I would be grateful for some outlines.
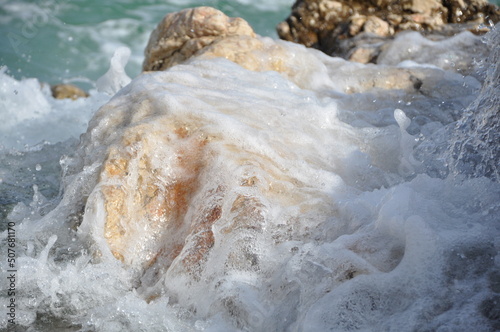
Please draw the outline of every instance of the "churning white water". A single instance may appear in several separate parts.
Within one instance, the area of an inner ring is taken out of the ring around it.
[[[498,118],[499,101],[498,70],[499,29],[482,38],[467,33],[448,42],[446,48],[411,33],[381,59],[384,65],[355,64],[296,45],[279,42],[289,52],[286,61],[303,64],[286,73],[249,71],[224,59],[193,59],[164,72],[142,73],[110,99],[108,93],[127,80],[122,71],[123,49],[115,55],[114,69],[99,84],[103,92],[91,91],[89,99],[56,102],[34,79],[17,81],[2,72],[0,78],[1,108],[10,112],[0,123],[3,147],[0,159],[1,198],[12,201],[5,222],[15,229],[16,270],[16,322],[18,331],[482,331],[500,329],[498,316],[500,265],[500,188],[498,181],[498,122],[480,120]],[[140,189],[146,163],[157,190],[192,177],[193,168],[197,179],[181,216],[183,225],[176,239],[165,233],[161,221],[154,225],[145,223],[144,207],[134,205],[134,190]],[[119,188],[126,202],[122,224],[127,230],[126,243],[114,247],[123,260],[117,260],[106,240],[106,191]],[[120,178],[101,173],[111,154],[116,161],[129,158]],[[456,69],[450,62],[479,48],[489,59],[465,59]],[[214,211],[218,213],[213,224],[196,234],[197,220]],[[46,139],[46,143],[23,149],[13,137],[21,135],[29,145]],[[79,143],[69,139],[93,116]],[[11,297],[7,296],[8,283],[2,278],[3,311]],[[202,232],[209,232],[214,240],[209,247],[203,247]],[[164,253],[180,243],[182,250],[173,258]],[[27,200],[28,183],[38,183],[33,197]],[[9,315],[0,316],[0,328],[7,330]],[[8,248],[9,229],[2,234],[2,248]],[[8,276],[6,263],[1,262],[2,276]],[[425,49],[426,58],[410,50]],[[62,178],[58,180],[59,156]],[[191,169],[183,161],[197,165]],[[38,130],[48,126],[55,130]]]

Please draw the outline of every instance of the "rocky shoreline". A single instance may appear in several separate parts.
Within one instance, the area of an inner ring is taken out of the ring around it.
[[[500,8],[483,0],[464,1],[460,0],[418,0],[402,1],[380,0],[340,0],[336,1],[328,0],[297,0],[292,8],[292,12],[288,18],[277,26],[278,35],[283,39],[303,44],[308,47],[314,47],[329,55],[342,57],[354,61],[365,63],[371,62],[376,63],[378,57],[390,44],[395,35],[403,31],[418,31],[432,40],[440,40],[457,34],[462,31],[469,31],[475,34],[483,34],[500,20]]]

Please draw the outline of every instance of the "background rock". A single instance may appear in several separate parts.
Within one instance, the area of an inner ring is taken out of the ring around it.
[[[255,37],[255,33],[245,20],[238,18],[230,18],[218,10],[210,7],[197,7],[166,15],[157,27],[152,33],[145,51],[145,59],[143,65],[143,71],[164,70],[189,58],[205,47],[213,44],[227,37],[236,36],[240,36]]]
[[[51,88],[52,96],[57,99],[64,99],[69,98],[74,100],[78,98],[84,97],[88,97],[88,95],[85,91],[74,85],[70,84],[59,84],[57,85],[51,86]]]
[[[431,33],[435,35],[453,35],[464,30],[469,30],[475,33],[483,33],[489,30],[485,25],[498,22],[500,18],[500,8],[483,0],[464,1],[460,0],[408,0],[404,1],[372,0],[337,1],[327,0],[297,0],[293,6],[291,15],[277,26],[278,34],[282,39],[299,43],[316,48],[330,55],[341,56],[345,58],[360,62],[374,62],[380,52],[384,41],[389,41],[394,34],[406,30],[415,30],[427,34]]]

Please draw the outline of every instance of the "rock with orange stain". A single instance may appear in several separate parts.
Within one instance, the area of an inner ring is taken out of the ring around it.
[[[265,228],[269,199],[283,205],[304,202],[304,196],[289,193],[287,183],[298,183],[274,162],[275,154],[265,155],[272,147],[250,151],[252,134],[238,138],[232,133],[235,120],[250,132],[267,128],[270,124],[263,120],[266,108],[256,109],[246,104],[246,98],[241,99],[240,91],[228,92],[229,83],[218,84],[219,79],[231,76],[234,70],[248,71],[215,61],[202,61],[189,63],[196,71],[185,70],[182,66],[170,67],[193,56],[202,59],[224,57],[252,71],[274,70],[292,78],[298,85],[309,69],[301,71],[300,64],[306,59],[318,62],[304,47],[257,37],[242,19],[231,19],[215,9],[204,7],[167,15],[152,36],[148,46],[144,69],[148,71],[170,69],[163,72],[145,72],[134,80],[96,113],[83,140],[86,165],[100,165],[95,185],[86,203],[86,210],[80,233],[91,238],[104,259],[117,259],[138,273],[139,287],[150,288],[166,273],[187,273],[193,278],[198,278],[219,238],[251,238],[250,234],[262,233]],[[249,240],[238,240],[240,248],[225,256],[229,266],[241,268],[254,267],[255,255]],[[282,112],[284,105],[275,102],[275,96],[265,88],[266,97],[274,115]],[[301,51],[305,57],[290,56],[290,46]],[[253,170],[246,174],[237,173],[243,168]],[[291,135],[295,136],[295,123]]]
[[[127,264],[147,267],[154,263],[160,253],[167,253],[169,262],[174,259],[190,230],[189,225],[184,227],[183,219],[188,207],[190,200],[198,185],[198,175],[203,167],[203,153],[206,140],[199,137],[192,137],[188,131],[181,126],[172,128],[172,124],[166,125],[173,130],[156,136],[154,124],[143,124],[128,129],[119,143],[110,149],[100,175],[100,190],[103,197],[106,216],[104,228],[104,236],[113,255]],[[159,151],[158,146],[165,146],[165,151]],[[165,238],[165,234],[176,235]]]
[[[213,172],[214,153],[212,147],[220,138],[211,137],[193,123],[180,123],[166,114],[151,121],[143,121],[124,130],[121,137],[107,150],[94,194],[102,202],[104,214],[103,237],[112,255],[126,265],[141,272],[140,283],[145,289],[155,284],[176,262],[174,270],[180,273],[189,273],[193,279],[197,279],[216,240],[213,226],[225,216],[218,233],[226,235],[241,232],[262,232],[265,222],[265,207],[260,198],[249,194],[227,194],[239,188],[252,191],[260,184],[255,175],[239,179],[229,191],[222,180],[207,184],[207,172]],[[229,258],[231,265],[242,265],[233,253]],[[155,297],[155,292],[146,296]],[[220,183],[213,188],[213,183]]]

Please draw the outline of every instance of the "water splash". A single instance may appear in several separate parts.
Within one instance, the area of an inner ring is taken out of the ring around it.
[[[489,58],[484,64],[486,71],[486,79],[478,97],[465,111],[464,117],[457,124],[455,132],[452,138],[452,147],[450,155],[450,162],[452,170],[455,174],[466,174],[473,177],[487,176],[497,183],[500,179],[500,172],[499,168],[500,162],[500,93],[500,50],[500,25],[496,25],[491,33],[487,35],[487,42],[492,48]]]

